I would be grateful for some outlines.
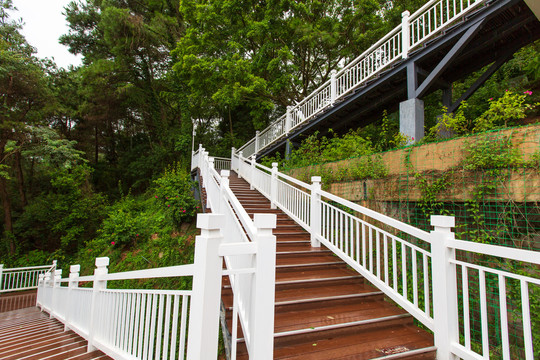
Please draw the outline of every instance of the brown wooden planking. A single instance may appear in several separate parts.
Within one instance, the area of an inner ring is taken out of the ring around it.
[[[398,355],[404,358],[433,359],[434,355],[432,335],[412,325],[412,317],[403,310],[386,300],[380,291],[365,282],[363,278],[325,248],[312,248],[310,242],[310,235],[284,213],[278,210],[270,209],[270,202],[254,190],[249,190],[249,185],[231,172],[230,182],[231,188],[252,218],[255,213],[273,213],[277,215],[277,227],[273,232],[277,239],[276,300],[275,325],[277,336],[275,340],[275,358],[286,359],[368,359],[386,356],[383,350],[394,351],[419,349],[420,353],[415,353],[408,357],[405,353]],[[228,279],[224,278],[223,302],[226,308],[232,308],[232,294],[228,283]],[[247,358],[245,345],[241,340],[238,345],[238,360]],[[226,318],[230,329],[231,311],[226,311]]]
[[[30,307],[35,306],[36,302],[37,290],[29,290],[25,291],[21,291],[9,293],[2,293],[0,296],[0,313],[8,312],[11,311]]]
[[[0,359],[5,360],[25,359],[30,360],[46,359],[50,360],[69,359],[87,360],[100,359],[112,359],[99,351],[87,353],[87,342],[81,337],[72,331],[64,331],[64,326],[55,319],[51,319],[48,314],[41,312],[36,307],[32,307],[0,314]]]

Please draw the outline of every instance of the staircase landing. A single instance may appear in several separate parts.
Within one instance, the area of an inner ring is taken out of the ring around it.
[[[434,359],[436,350],[433,346],[433,336],[414,325],[413,317],[396,305],[324,246],[317,248],[311,247],[309,234],[281,211],[271,209],[269,200],[255,190],[250,190],[247,182],[231,172],[230,187],[251,217],[256,213],[275,213],[277,217],[277,227],[274,231],[277,241],[276,293],[274,359]],[[232,311],[232,292],[225,277],[223,299],[230,330]],[[238,346],[238,359],[247,359],[246,347],[240,339]]]
[[[39,359],[56,360],[91,360],[96,359],[105,360],[111,358],[98,351],[87,353],[87,341],[72,331],[64,331],[64,325],[54,319],[50,319],[47,313],[42,312],[36,307],[29,307],[22,309],[0,313],[0,360],[35,360]]]

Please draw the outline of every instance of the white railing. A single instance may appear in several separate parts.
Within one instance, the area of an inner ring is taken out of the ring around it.
[[[443,216],[432,216],[431,223],[435,230],[429,233],[321,190],[319,177],[312,177],[313,184],[304,183],[279,172],[276,163],[269,169],[234,153],[232,161],[234,171],[267,197],[272,205],[280,208],[311,234],[312,246],[324,245],[427,327],[434,332],[439,359],[447,359],[454,355],[467,359],[489,358],[490,343],[496,343],[489,335],[487,325],[488,320],[487,305],[494,300],[486,296],[485,273],[493,274],[499,277],[497,291],[501,306],[500,317],[503,350],[501,355],[503,359],[517,358],[515,354],[510,355],[507,327],[516,326],[516,318],[508,316],[506,301],[505,279],[514,279],[520,282],[521,325],[524,339],[522,357],[532,359],[540,350],[533,351],[531,309],[529,285],[540,285],[538,269],[540,258],[539,252],[519,250],[455,240],[451,229],[455,226],[453,217]],[[503,265],[510,260],[530,263],[531,272],[527,275],[520,275],[514,270],[498,270],[492,266],[482,266],[456,258],[456,251],[484,254],[501,257]],[[483,354],[479,355],[471,344],[471,320],[467,313],[462,319],[459,327],[460,309],[467,312],[469,308],[468,295],[474,286],[478,287],[478,302],[482,325],[474,328],[474,335],[481,333],[481,339],[476,336],[475,341],[482,344]],[[479,273],[477,285],[472,286],[473,278],[463,277],[458,282],[457,271],[458,267],[463,275],[473,269]],[[458,307],[458,298],[462,302]]]
[[[227,234],[224,241],[223,255],[225,260],[226,270],[233,294],[232,322],[230,348],[231,359],[236,359],[237,343],[241,339],[245,342],[250,359],[273,359],[274,296],[275,286],[275,261],[276,241],[272,231],[276,224],[276,216],[272,214],[255,214],[253,221],[233,193],[229,186],[229,170],[222,170],[220,176],[215,168],[215,158],[209,157],[203,148],[199,148],[198,159],[194,159],[199,166],[207,196],[207,208],[224,216],[223,232]],[[235,248],[247,255],[258,253],[256,261],[248,256],[240,257],[233,254]],[[243,338],[238,340],[238,320],[242,328]],[[228,244],[229,239],[234,239],[237,244]]]
[[[231,159],[219,157],[214,157],[214,165],[216,170],[230,170],[231,168]]]
[[[286,113],[260,132],[240,149],[246,157],[259,153],[278,140],[286,136],[293,130],[308,122],[333,105],[353,90],[359,87],[400,59],[406,59],[410,52],[458,21],[485,2],[485,0],[431,0],[412,15],[406,10],[402,15],[402,23],[391,31],[384,37],[338,72],[332,73],[331,78],[296,105],[288,107]]]
[[[250,358],[257,359],[273,359],[273,344],[276,241],[272,231],[276,224],[276,216],[272,214],[256,214],[253,221],[242,207],[228,186],[228,170],[223,170],[220,176],[214,167],[215,161],[201,148],[193,154],[192,163],[199,167],[207,194],[207,206],[214,214],[199,215],[197,225],[201,230],[201,235],[196,238],[195,264],[120,273],[109,274],[107,269],[109,258],[96,258],[96,269],[93,276],[79,276],[79,265],[71,266],[69,278],[61,279],[61,270],[41,275],[40,286],[38,290],[38,305],[88,341],[90,350],[96,347],[115,359],[184,359],[213,359],[217,357],[218,329],[222,275],[227,275],[233,292],[230,358],[235,360],[239,341],[244,341]],[[193,276],[193,290],[152,290],[108,289],[107,282],[118,280],[171,277]],[[78,288],[81,281],[94,283],[92,288]],[[238,338],[238,319],[242,327],[243,339]],[[224,258],[227,270],[221,269]],[[68,283],[67,288],[61,283]]]
[[[56,268],[56,260],[50,265],[13,268],[4,268],[4,264],[0,264],[0,294],[8,292],[35,289],[38,287],[39,275],[48,272],[53,272]]]

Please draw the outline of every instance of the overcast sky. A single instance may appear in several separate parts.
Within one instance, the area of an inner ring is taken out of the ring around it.
[[[54,58],[54,60],[59,67],[66,67],[71,64],[76,65],[80,65],[81,59],[68,52],[67,47],[59,44],[58,40],[60,36],[68,32],[68,27],[64,16],[62,15],[63,9],[71,0],[14,0],[13,2],[18,11],[10,15],[15,19],[22,18],[25,24],[22,32],[29,43],[37,49],[37,56],[41,58]]]

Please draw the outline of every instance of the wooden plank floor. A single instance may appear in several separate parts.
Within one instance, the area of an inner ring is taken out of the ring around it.
[[[436,351],[432,335],[414,325],[412,316],[386,298],[382,293],[323,246],[316,248],[311,247],[309,234],[280,210],[271,210],[269,201],[257,191],[249,189],[249,184],[231,171],[230,187],[251,217],[256,213],[275,213],[277,217],[277,228],[273,231],[277,239],[276,297],[275,320],[275,340],[274,359],[281,359],[434,359]],[[223,300],[230,329],[232,308],[232,295],[228,280],[224,278]],[[239,341],[238,359],[247,359],[245,344]]]
[[[0,296],[0,313],[21,309],[33,306],[36,304],[37,290],[29,290],[25,291],[21,291],[9,293],[2,293]]]
[[[8,312],[0,313],[0,360],[35,360],[39,359],[56,360],[70,359],[75,360],[112,359],[99,351],[87,352],[87,341],[72,331],[64,331],[64,325],[54,319],[50,319],[47,313],[41,311],[35,306]]]

